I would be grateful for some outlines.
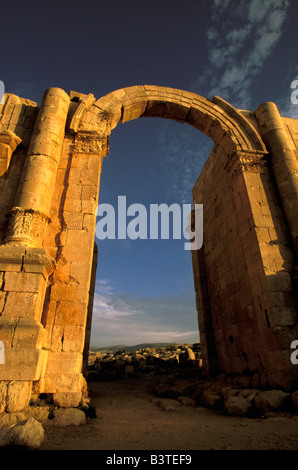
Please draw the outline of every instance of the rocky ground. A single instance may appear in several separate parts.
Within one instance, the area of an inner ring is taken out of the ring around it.
[[[49,450],[135,450],[181,450],[298,450],[298,414],[283,412],[269,412],[256,417],[229,416],[225,411],[203,406],[197,406],[186,396],[178,398],[167,398],[158,396],[153,390],[162,386],[159,378],[142,375],[142,377],[90,383],[90,388],[92,403],[97,412],[97,418],[88,420],[86,425],[77,427],[45,427],[45,440],[40,449]]]
[[[21,442],[32,433],[36,448],[42,450],[116,450],[120,451],[163,450],[298,450],[298,392],[286,393],[280,390],[264,390],[253,388],[248,377],[219,377],[211,380],[202,377],[201,369],[200,347],[198,343],[193,345],[178,345],[159,348],[143,348],[136,351],[103,351],[90,353],[88,380],[89,398],[81,408],[63,409],[44,403],[40,406],[32,405],[22,412],[13,416],[0,415],[0,442],[9,439],[16,443]]]
[[[190,364],[195,367],[201,367],[202,363],[200,347],[200,343],[192,344],[176,344],[164,346],[148,347],[129,347],[118,349],[113,348],[99,351],[91,350],[89,354],[88,371],[88,381],[100,381],[111,380],[135,375],[154,374],[166,374],[172,370],[181,369]]]

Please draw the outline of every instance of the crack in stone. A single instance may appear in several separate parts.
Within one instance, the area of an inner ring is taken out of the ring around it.
[[[11,340],[10,347],[12,348],[14,347],[14,343],[13,345],[15,335],[16,329],[17,328],[20,321],[20,318],[18,318],[16,323],[13,329],[13,331]]]

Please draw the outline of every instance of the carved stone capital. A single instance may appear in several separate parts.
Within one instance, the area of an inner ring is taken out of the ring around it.
[[[93,132],[83,131],[79,131],[76,135],[75,140],[74,153],[75,155],[82,154],[97,154],[101,156],[107,155],[108,151],[108,138],[105,134],[103,135]]]
[[[6,244],[11,244],[26,245],[36,247],[41,247],[44,239],[46,227],[49,220],[49,217],[38,211],[31,209],[25,209],[17,207],[14,207],[8,215],[9,220],[8,225],[7,233],[5,241]]]
[[[264,172],[267,167],[268,169],[268,152],[256,151],[234,151],[226,163],[224,167],[225,170],[232,175],[233,178],[244,172],[249,172],[260,173]]]

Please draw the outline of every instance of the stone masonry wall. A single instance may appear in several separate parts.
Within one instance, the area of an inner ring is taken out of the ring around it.
[[[226,161],[219,148],[215,146],[193,189],[194,203],[204,203],[204,242],[203,253],[193,252],[194,275],[201,341],[206,344],[206,353],[211,362],[209,367],[230,374],[249,374],[254,377],[254,384],[289,387],[298,381],[296,369],[290,362],[291,341],[298,337],[294,292],[292,284],[292,274],[295,264],[295,259],[290,236],[269,164],[269,159],[258,162],[254,156],[243,158],[236,157],[232,165],[227,166]],[[201,280],[203,268],[206,279]],[[202,301],[207,296],[209,301]]]
[[[51,222],[48,226],[44,244],[52,257],[56,260],[56,268],[50,280],[42,320],[46,330],[45,346],[49,351],[46,373],[46,379],[42,392],[47,393],[74,393],[73,398],[74,402],[78,402],[82,385],[82,354],[84,345],[94,244],[96,214],[101,168],[101,159],[99,155],[90,153],[76,153],[74,136],[66,136],[63,147],[50,214]]]

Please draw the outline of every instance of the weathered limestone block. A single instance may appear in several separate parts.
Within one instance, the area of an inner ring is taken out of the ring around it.
[[[3,292],[6,296],[5,300],[5,304],[2,309],[2,316],[5,317],[7,316],[11,318],[14,317],[30,317],[39,320],[43,304],[43,297],[39,293],[25,292]]]
[[[26,247],[22,246],[14,246],[2,245],[0,248],[0,271],[6,272],[11,271],[16,272],[20,272],[22,267],[23,261],[26,251]]]
[[[46,390],[46,393],[58,393],[56,392],[70,393],[68,392],[77,393],[77,392],[81,393],[84,386],[84,379],[82,373],[71,373],[65,372],[61,373],[61,371],[57,372],[46,373],[45,379],[44,390]]]
[[[89,285],[90,281],[91,269],[90,263],[82,263],[74,261],[73,261],[70,266],[70,277],[74,280],[80,284],[85,285]]]
[[[76,352],[67,352],[61,351],[63,352],[50,352],[48,356],[47,367],[47,374],[56,374],[63,371],[63,374],[80,374],[82,367],[82,355]]]
[[[7,382],[3,381],[0,381],[0,412],[1,414],[4,410],[5,411],[6,402],[7,390]]]
[[[85,332],[85,328],[82,326],[63,325],[59,325],[55,324],[52,329],[51,344],[51,351],[76,352],[82,352],[84,347]]]
[[[54,418],[50,420],[47,424],[59,426],[80,426],[86,423],[86,417],[84,412],[76,408],[71,407],[66,409],[63,408],[54,410]]]
[[[241,396],[230,396],[224,403],[224,407],[225,409],[230,415],[235,416],[246,416],[251,412],[252,408],[252,403],[248,399]]]
[[[22,410],[22,414],[27,418],[32,417],[36,420],[43,424],[45,424],[49,418],[50,410],[49,406],[45,405],[41,406],[28,406]]]
[[[270,390],[261,392],[255,397],[254,402],[255,405],[258,410],[265,413],[266,412],[273,411],[281,408],[286,405],[289,401],[291,394],[287,393],[280,390]]]
[[[43,341],[45,332],[43,326],[35,321],[31,318],[7,318],[2,316],[0,319],[0,336],[5,345],[5,362],[0,369],[0,380],[18,380],[22,381],[31,380],[38,380],[44,375],[47,356],[47,351],[42,348]]]
[[[80,285],[74,282],[67,284],[57,282],[57,283],[53,285],[51,295],[52,293],[51,299],[54,301],[58,301],[62,298],[64,301],[73,302],[79,301],[80,302],[88,302],[88,290],[85,285]]]
[[[87,302],[83,299],[78,297],[77,299],[72,300],[62,299],[64,300],[60,300],[57,306],[55,324],[60,324],[75,325],[80,326],[85,325],[87,312]]]
[[[6,411],[10,412],[14,412],[21,411],[28,406],[31,395],[32,385],[32,381],[10,381],[7,386],[6,407]]]
[[[16,412],[10,413],[12,412],[4,412],[0,414],[0,429],[4,427],[12,426],[18,423],[19,422],[24,420],[29,417],[23,411]]]
[[[53,394],[53,404],[59,407],[66,408],[72,407],[74,408],[78,407],[82,397],[82,393],[78,392],[57,392]]]
[[[31,449],[35,449],[39,448],[44,438],[44,430],[41,424],[36,420],[32,417],[18,423],[12,427],[8,428],[6,437],[7,441],[4,445],[10,445],[23,447]],[[4,431],[2,428],[2,433]]]
[[[22,272],[18,273],[11,272],[7,272],[4,276],[4,290],[8,292],[24,292],[33,293],[44,292],[45,288],[45,279],[41,276],[39,274]]]

